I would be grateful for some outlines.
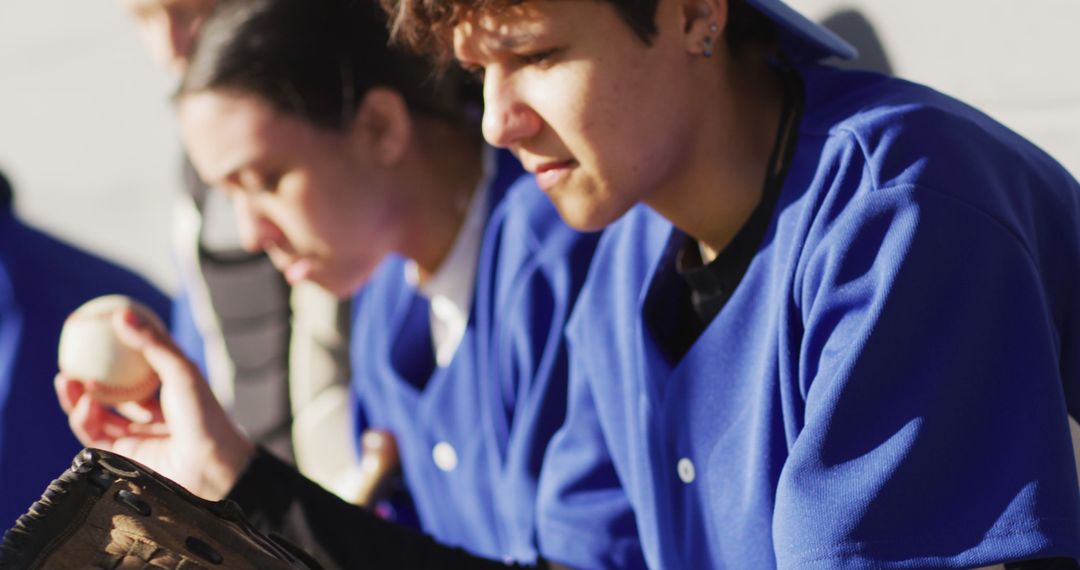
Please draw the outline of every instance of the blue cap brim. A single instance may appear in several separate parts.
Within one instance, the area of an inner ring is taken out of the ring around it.
[[[781,48],[793,61],[815,61],[831,57],[836,57],[848,60],[854,59],[858,54],[857,50],[850,44],[826,28],[811,21],[780,0],[746,0],[747,4],[756,9],[776,24],[778,28]]]

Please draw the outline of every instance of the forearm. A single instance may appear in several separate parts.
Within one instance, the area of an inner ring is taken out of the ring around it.
[[[353,568],[470,569],[482,570],[526,567],[507,565],[473,556],[463,550],[439,544],[429,537],[381,519],[365,509],[346,503],[299,474],[296,470],[260,449],[227,498],[238,502],[255,525],[262,531],[278,533],[292,541],[330,568]]]

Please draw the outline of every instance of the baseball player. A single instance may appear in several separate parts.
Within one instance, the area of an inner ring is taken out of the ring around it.
[[[250,251],[264,250],[291,285],[314,282],[345,299],[357,292],[351,343],[359,428],[385,429],[396,438],[405,482],[423,530],[444,544],[487,557],[531,563],[537,559],[536,491],[550,437],[561,425],[566,411],[567,359],[564,330],[598,237],[570,230],[532,180],[510,154],[485,145],[479,132],[476,87],[460,72],[435,81],[429,61],[387,48],[386,18],[374,2],[287,0],[223,0],[204,23],[176,97],[180,127],[192,161],[204,179],[233,200],[243,245]],[[369,558],[367,540],[401,557],[424,555],[403,539],[382,540],[364,524],[380,524],[388,534],[407,532],[338,501],[235,429],[172,342],[158,335],[146,347],[163,383],[160,400],[145,403],[158,416],[151,428],[170,437],[144,437],[148,427],[123,422],[83,395],[79,378],[59,380],[61,398],[82,441],[132,456],[206,497],[236,499],[254,520],[289,536],[332,567],[361,567]],[[594,522],[608,529],[601,550],[606,566],[643,567],[636,529],[627,500],[614,509],[595,513]]]
[[[349,368],[347,360],[349,304],[310,284],[288,285],[262,252],[245,252],[240,244],[229,200],[206,185],[183,156],[182,193],[176,197],[172,233],[179,288],[173,299],[172,332],[179,346],[200,366],[218,397],[249,436],[281,456],[295,462],[306,475],[346,497],[352,496],[357,473],[355,452],[348,436],[351,432],[348,388]],[[144,46],[155,63],[177,81],[186,69],[201,25],[213,10],[218,0],[117,0],[132,19]]]
[[[541,483],[540,546],[547,553],[570,553],[601,531],[590,525],[590,513],[615,493],[590,477],[600,466],[612,465],[633,507],[648,563],[655,568],[967,568],[1004,562],[1029,567],[1075,568],[1080,554],[1080,502],[1067,418],[1080,412],[1080,186],[1064,169],[1040,149],[973,108],[925,87],[872,73],[844,72],[816,63],[827,56],[852,57],[852,47],[778,0],[694,0],[538,2],[448,0],[419,3],[388,1],[399,38],[446,53],[484,77],[486,139],[515,152],[572,227],[607,228],[568,330],[571,346],[571,390],[567,424],[555,439]]]

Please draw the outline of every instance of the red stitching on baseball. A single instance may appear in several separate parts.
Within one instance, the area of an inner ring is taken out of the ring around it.
[[[148,389],[148,384],[152,384],[155,392],[160,383],[155,375],[151,374],[138,383],[127,387],[111,386],[96,380],[87,381],[87,391],[96,396],[100,400],[108,400],[114,402],[135,401],[137,396]]]

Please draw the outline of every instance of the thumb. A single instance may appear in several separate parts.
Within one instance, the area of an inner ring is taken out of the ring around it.
[[[85,385],[81,382],[68,378],[59,372],[54,378],[54,386],[57,393],[60,405],[64,412],[69,415],[86,390]]]

